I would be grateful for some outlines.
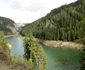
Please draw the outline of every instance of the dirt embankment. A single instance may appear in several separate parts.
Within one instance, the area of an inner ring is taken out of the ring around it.
[[[73,48],[82,49],[83,45],[81,44],[76,43],[72,42],[67,42],[59,41],[47,40],[40,40],[40,42],[42,42],[44,44],[48,46],[60,47],[64,47]]]
[[[3,49],[1,47],[0,49],[0,70],[30,70],[26,64],[21,62],[12,62],[11,57],[7,55]]]
[[[23,64],[16,62],[18,63],[13,63],[9,61],[1,61],[0,59],[0,70],[29,70],[29,68],[28,68]]]

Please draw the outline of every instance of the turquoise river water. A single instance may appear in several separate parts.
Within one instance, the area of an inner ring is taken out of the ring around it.
[[[47,70],[80,70],[80,55],[79,57],[80,52],[77,50],[76,49],[64,48],[56,47],[58,48],[42,45],[44,44],[41,44],[43,47],[45,51],[47,59]],[[11,37],[7,38],[7,41],[12,45],[11,52],[11,56],[19,56],[20,57],[21,55],[21,58],[24,54],[24,47],[23,40],[16,36],[17,37]]]

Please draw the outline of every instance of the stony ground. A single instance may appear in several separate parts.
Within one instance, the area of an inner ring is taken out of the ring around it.
[[[68,42],[58,41],[48,40],[44,40],[40,42],[42,42],[42,43],[48,46],[60,47],[64,47],[73,48],[82,49],[83,45],[81,44],[76,43],[72,42]]]

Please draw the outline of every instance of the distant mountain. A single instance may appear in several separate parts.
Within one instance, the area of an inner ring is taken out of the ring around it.
[[[15,34],[17,32],[17,28],[15,27],[17,27],[16,23],[12,20],[8,18],[4,17],[0,17],[0,31],[3,31],[5,35]]]
[[[24,33],[29,33],[31,31],[35,37],[39,38],[40,39],[56,40],[72,41],[77,40],[81,38],[84,38],[85,34],[85,0],[77,0],[76,2],[66,5],[62,5],[61,7],[53,9],[53,10],[44,17],[41,18],[37,20],[30,24],[25,25],[22,29],[21,34],[24,35],[26,34]]]

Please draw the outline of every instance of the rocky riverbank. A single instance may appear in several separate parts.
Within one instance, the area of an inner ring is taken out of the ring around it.
[[[8,43],[7,45],[10,50],[12,47],[12,45]]]
[[[39,41],[48,46],[60,47],[64,47],[64,48],[68,47],[69,48],[73,48],[82,49],[83,47],[83,45],[78,43],[72,42],[67,42],[59,41],[47,40],[41,40]]]
[[[62,41],[49,40],[47,40],[35,39],[37,40],[45,45],[50,46],[56,47],[60,47],[67,48],[65,47],[72,48],[82,49],[84,45],[79,43],[72,42]],[[24,39],[26,37],[20,36],[18,36],[22,39]]]
[[[16,35],[5,35],[4,38],[12,37]]]
[[[19,36],[19,33],[17,31],[15,34],[5,35],[4,38],[14,37],[15,36]]]

